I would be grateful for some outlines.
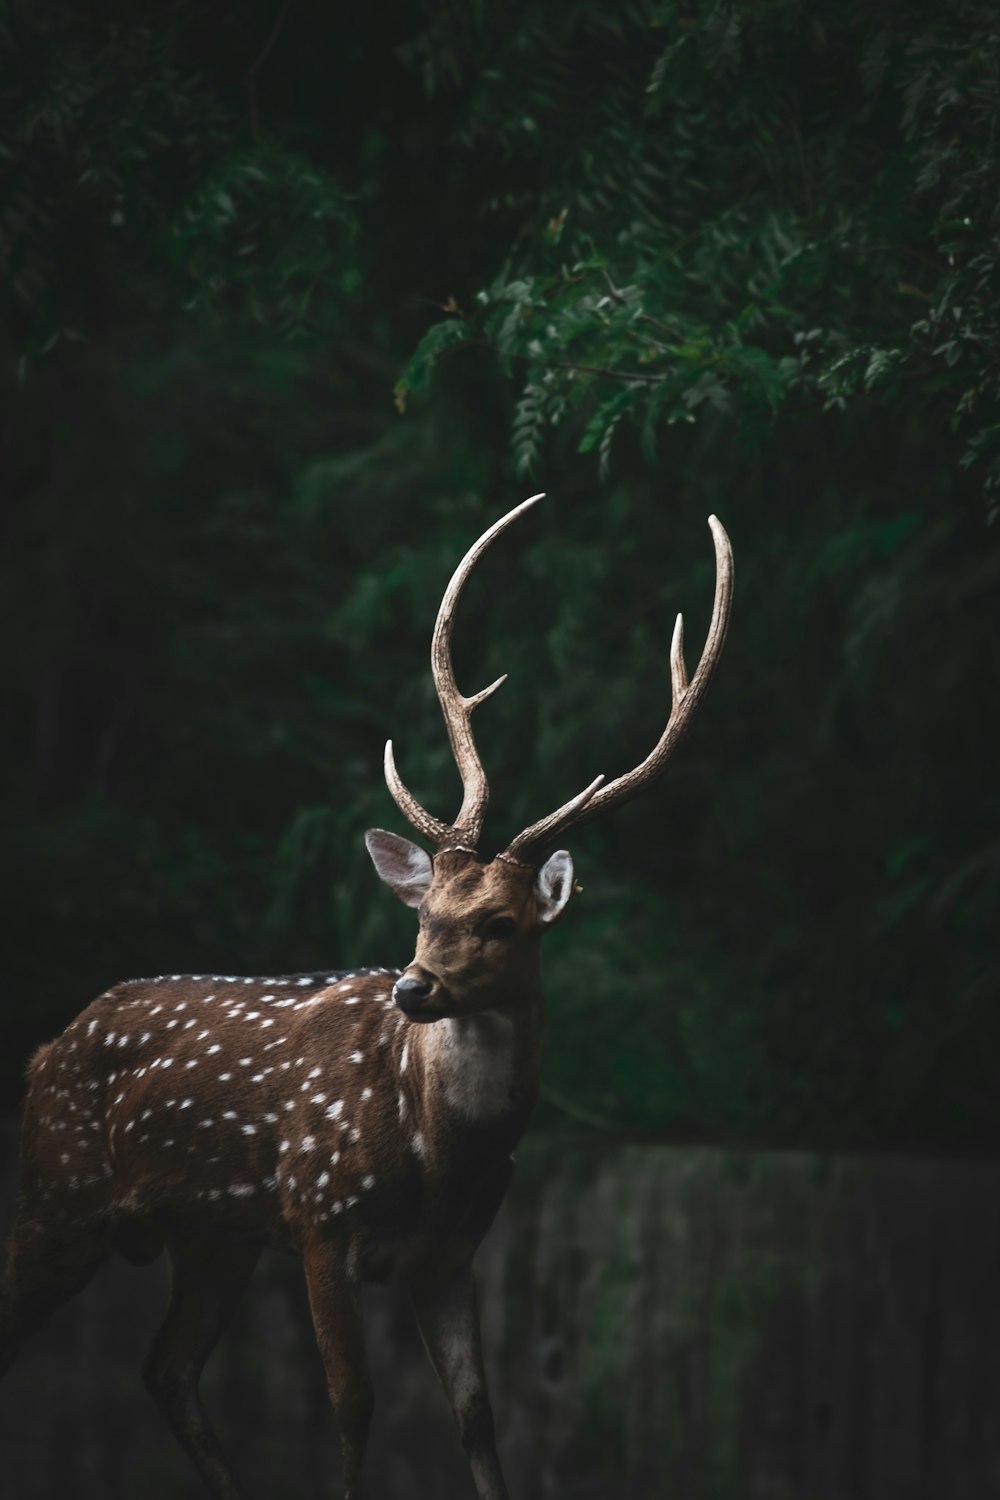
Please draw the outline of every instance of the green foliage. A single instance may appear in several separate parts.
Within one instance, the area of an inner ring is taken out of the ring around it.
[[[275,143],[265,140],[238,148],[201,181],[168,230],[171,253],[185,284],[182,294],[185,310],[218,316],[231,309],[244,309],[256,321],[286,333],[314,324],[316,311],[327,325],[339,295],[357,292],[360,278],[348,253],[358,227],[346,197],[327,174]]]
[[[405,411],[407,393],[426,391],[435,364],[445,352],[464,342],[468,336],[468,331],[461,321],[452,319],[432,325],[426,332],[409,359],[395,389],[397,409]]]
[[[545,153],[515,244],[465,316],[468,338],[486,342],[524,390],[513,430],[517,472],[538,468],[543,427],[571,420],[582,452],[597,451],[606,470],[614,432],[624,420],[638,428],[651,458],[659,429],[713,412],[728,413],[742,435],[757,441],[786,405],[800,412],[899,396],[934,420],[950,420],[965,436],[960,462],[978,465],[993,511],[1000,477],[1000,391],[996,367],[997,243],[994,209],[1000,100],[1000,39],[981,5],[910,6],[889,16],[877,8],[841,3],[810,22],[793,0],[761,5],[717,2],[700,5],[636,4],[609,11],[603,5],[514,6],[470,26],[455,24],[461,5],[437,4],[434,26],[417,50],[433,85],[472,84],[463,138],[472,150],[497,137],[511,155],[536,164]],[[521,109],[511,112],[508,82],[517,67]]]
[[[138,15],[131,26],[101,21],[68,4],[14,0],[5,14],[2,44],[6,63],[0,81],[0,162],[6,184],[0,202],[0,229],[8,317],[16,331],[22,370],[66,340],[79,341],[101,331],[113,307],[118,319],[172,315],[176,307],[200,314],[236,313],[289,333],[313,325],[317,296],[323,296],[322,321],[335,321],[338,297],[357,292],[360,277],[349,251],[356,225],[350,203],[328,174],[268,136],[252,136],[245,115],[234,109],[181,49],[175,27],[183,7],[176,7],[173,27]]]

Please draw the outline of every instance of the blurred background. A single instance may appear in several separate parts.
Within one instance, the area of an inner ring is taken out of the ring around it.
[[[27,1056],[115,979],[164,972],[265,972],[406,961],[413,920],[376,881],[360,838],[369,825],[408,832],[382,783],[381,748],[393,736],[403,777],[432,812],[453,817],[460,795],[427,664],[440,591],[471,539],[528,493],[549,495],[487,558],[461,605],[454,656],[464,691],[511,674],[476,720],[493,794],[486,854],[602,772],[614,776],[643,759],[667,719],[672,619],[683,609],[692,671],[712,607],[711,512],[733,537],[738,584],[730,640],[708,699],[661,784],[573,840],[582,893],[547,944],[547,1039],[528,1164],[483,1259],[501,1433],[524,1497],[677,1495],[696,1500],[1000,1495],[1000,1350],[989,1247],[997,1248],[1000,815],[998,776],[1000,34],[993,5],[755,2],[444,0],[340,8],[308,1],[9,0],[0,12],[0,648],[4,677],[0,1105],[6,1117],[3,1214],[12,1208],[14,1129]],[[161,1270],[110,1272],[54,1322],[0,1396],[13,1496],[54,1496],[67,1480],[42,1459],[72,1408],[96,1454],[79,1496],[162,1492],[124,1459],[141,1408],[165,1495],[187,1495],[188,1474],[146,1408],[128,1339],[163,1298]],[[288,1296],[215,1376],[231,1434],[269,1421],[277,1472],[310,1496],[328,1483],[329,1417],[290,1270],[270,1270]],[[397,1456],[382,1493],[470,1494],[463,1468],[420,1491],[428,1457],[456,1443],[420,1362],[379,1451]],[[286,1391],[292,1370],[309,1394],[259,1412],[233,1397],[233,1368]],[[388,1369],[413,1333],[388,1303],[371,1317]],[[281,1492],[258,1455],[258,1494]]]

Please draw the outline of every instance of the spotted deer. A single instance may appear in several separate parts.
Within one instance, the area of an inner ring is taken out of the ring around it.
[[[672,709],[661,739],[640,766],[606,785],[600,776],[558,810],[526,829],[491,861],[477,855],[489,790],[470,727],[472,712],[505,678],[469,698],[458,691],[449,652],[455,610],[471,571],[495,538],[542,496],[534,496],[492,525],[463,558],[444,594],[432,640],[432,672],[465,795],[450,825],[427,812],[400,781],[390,740],[385,749],[385,781],[399,808],[436,853],[387,831],[370,830],[365,841],[379,876],[420,919],[414,957],[402,970],[375,968],[248,978],[231,975],[177,975],[123,982],[98,998],[31,1062],[21,1141],[21,1189],[0,1298],[0,1374],[24,1339],[116,1249],[138,1264],[168,1250],[173,1272],[169,1308],[143,1367],[146,1384],[212,1495],[232,1500],[238,1489],[198,1400],[198,1379],[265,1246],[293,1249],[302,1257],[315,1331],[339,1428],[348,1500],[364,1497],[363,1459],[372,1406],[359,1300],[361,1282],[395,1276],[406,1282],[422,1335],[453,1409],[479,1500],[507,1500],[484,1377],[471,1261],[509,1186],[513,1150],[526,1127],[536,1098],[542,1009],[540,938],[565,910],[574,889],[573,860],[563,849],[542,857],[570,829],[622,803],[658,777],[701,700],[724,643],[732,594],[732,555],[723,526],[710,517],[716,555],[715,604],[705,649],[693,679],[686,677],[680,616],[671,649]]]

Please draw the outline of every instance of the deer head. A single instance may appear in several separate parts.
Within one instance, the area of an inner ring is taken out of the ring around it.
[[[427,812],[404,786],[396,768],[391,740],[386,744],[384,767],[388,788],[407,819],[438,850],[433,858],[411,841],[377,828],[366,833],[366,844],[379,876],[405,904],[418,910],[420,924],[415,954],[394,987],[393,1000],[411,1021],[425,1023],[502,1007],[540,982],[540,937],[565,909],[574,889],[571,854],[561,848],[543,860],[542,855],[568,830],[634,796],[660,775],[701,699],[724,645],[732,598],[733,566],[730,542],[718,518],[709,517],[716,553],[716,597],[706,644],[694,678],[688,678],[683,658],[683,617],[677,617],[671,649],[672,709],[661,738],[642,764],[606,785],[603,775],[553,813],[527,828],[490,862],[482,862],[476,854],[490,791],[471,730],[471,712],[506,680],[505,675],[470,698],[458,691],[451,660],[450,642],[456,606],[474,566],[496,537],[543,496],[537,494],[511,510],[480,537],[458,566],[443,596],[432,639],[432,672],[464,793],[456,822],[448,825]]]

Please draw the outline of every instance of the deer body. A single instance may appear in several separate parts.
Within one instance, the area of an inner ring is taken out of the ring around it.
[[[92,1003],[57,1041],[42,1050],[32,1068],[26,1114],[35,1151],[22,1186],[42,1215],[74,1221],[104,1217],[133,1240],[138,1229],[161,1242],[174,1226],[221,1227],[278,1247],[297,1246],[310,1230],[340,1219],[361,1271],[375,1275],[412,1268],[423,1253],[439,1251],[441,1227],[466,1199],[468,1183],[456,1182],[455,1163],[484,1141],[502,1164],[523,1130],[531,1100],[521,1074],[510,1098],[469,1095],[461,1043],[441,1044],[430,1030],[413,1028],[391,1000],[395,972],[376,970],[249,980],[219,976],[183,976],[123,984]],[[473,1067],[493,1081],[488,1044],[474,1047]],[[502,1076],[512,1072],[501,1041],[496,1054]]]
[[[671,657],[675,707],[660,743],[638,770],[604,787],[602,777],[487,863],[476,855],[488,790],[469,727],[470,712],[499,683],[470,699],[459,695],[451,670],[449,638],[455,605],[477,557],[531,502],[525,502],[485,533],[462,561],[443,599],[432,647],[434,674],[466,794],[456,824],[446,825],[424,811],[401,783],[388,744],[385,779],[404,814],[438,848],[435,857],[395,834],[373,829],[365,837],[379,876],[420,918],[414,958],[404,969],[333,971],[272,977],[178,976],[126,982],[102,995],[32,1060],[22,1134],[18,1209],[0,1293],[0,1376],[23,1340],[115,1250],[140,1263],[168,1248],[174,1268],[170,1307],[143,1369],[148,1386],[213,1496],[237,1500],[238,1490],[198,1401],[197,1381],[265,1245],[295,1250],[302,1258],[317,1339],[341,1436],[347,1500],[364,1500],[363,1458],[372,1405],[358,1293],[361,1281],[400,1277],[408,1287],[423,1339],[452,1405],[479,1500],[506,1500],[483,1371],[471,1261],[508,1188],[513,1155],[536,1100],[542,1011],[540,937],[564,910],[573,892],[573,861],[561,849],[542,862],[538,851],[558,833],[657,775],[703,690],[724,638],[732,576],[725,533],[713,520],[720,576],[709,644],[690,685],[683,664],[679,621]]]

